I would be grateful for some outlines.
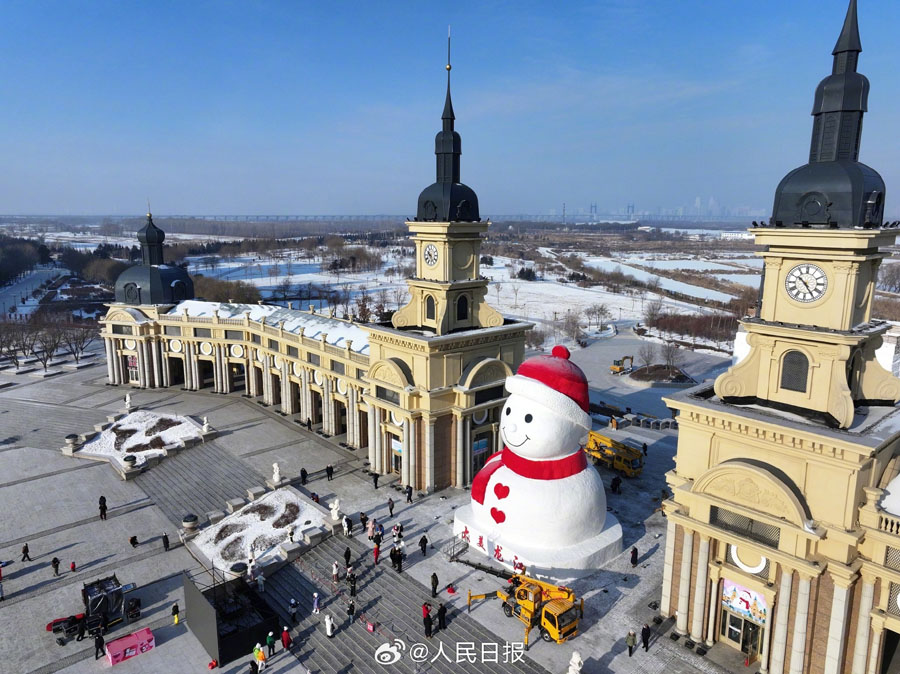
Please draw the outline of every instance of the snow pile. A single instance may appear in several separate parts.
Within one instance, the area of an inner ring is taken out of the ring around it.
[[[331,317],[284,308],[276,305],[227,303],[187,300],[180,303],[168,312],[171,316],[180,316],[186,311],[190,317],[212,317],[217,310],[220,318],[243,318],[245,313],[249,314],[249,320],[258,322],[265,318],[267,325],[282,324],[284,331],[297,334],[303,328],[305,337],[319,340],[324,333],[328,344],[344,348],[348,340],[352,340],[351,350],[358,353],[365,354],[369,353],[368,334],[355,324]]]
[[[900,516],[900,475],[892,479],[884,489],[882,499],[879,505],[880,509],[892,515]]]
[[[257,561],[274,552],[278,545],[288,540],[291,529],[295,530],[295,540],[299,539],[299,532],[305,528],[324,525],[324,514],[293,488],[283,488],[266,494],[215,524],[205,529],[191,541],[216,568],[224,569],[239,561],[247,562],[251,556]]]
[[[202,437],[197,426],[185,417],[174,415],[159,414],[143,410],[139,410],[131,413],[114,423],[81,447],[75,455],[101,456],[124,467],[124,457],[129,454],[136,456],[135,467],[145,463],[149,457],[166,456],[167,450],[176,446],[183,440]]]

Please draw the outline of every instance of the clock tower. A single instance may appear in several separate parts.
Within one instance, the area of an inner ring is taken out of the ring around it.
[[[460,182],[461,137],[454,129],[455,117],[452,106],[450,85],[449,40],[448,42],[447,89],[441,129],[435,137],[436,181],[420,193],[415,220],[405,223],[414,237],[416,266],[415,275],[408,282],[411,299],[406,306],[394,313],[391,324],[397,329],[419,329],[437,335],[444,335],[455,331],[503,325],[504,320],[501,314],[485,302],[488,281],[480,273],[480,239],[491,223],[480,219],[477,194],[471,188]]]
[[[900,398],[900,382],[879,364],[874,355],[890,325],[870,317],[878,269],[884,255],[882,248],[893,244],[898,232],[881,224],[885,185],[878,172],[858,161],[863,113],[867,110],[868,79],[856,71],[861,49],[854,1],[833,52],[833,72],[817,86],[812,114],[814,118],[809,162],[791,172],[778,184],[771,220],[751,229],[765,261],[758,316],[741,320],[750,348],[749,354],[715,381],[715,393],[727,403],[758,404],[793,412],[845,429],[852,424],[857,406],[894,405]]]

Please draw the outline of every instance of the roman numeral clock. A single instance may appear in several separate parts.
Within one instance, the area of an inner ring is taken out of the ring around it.
[[[827,274],[822,268],[814,264],[807,263],[796,265],[789,270],[786,276],[785,287],[789,296],[794,300],[805,303],[814,302],[822,298],[827,290],[828,282]]]

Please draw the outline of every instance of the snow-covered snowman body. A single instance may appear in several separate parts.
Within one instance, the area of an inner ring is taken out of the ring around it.
[[[568,578],[588,572],[621,552],[622,527],[607,510],[603,483],[595,468],[588,462],[583,448],[591,423],[588,408],[587,382],[582,371],[568,360],[569,352],[563,347],[555,347],[551,356],[540,356],[524,361],[515,375],[507,379],[506,387],[510,394],[501,412],[500,428],[503,450],[492,456],[472,481],[472,503],[459,509],[455,518],[454,533],[469,543],[470,549],[478,550],[511,567],[526,566],[529,573],[557,578]]]

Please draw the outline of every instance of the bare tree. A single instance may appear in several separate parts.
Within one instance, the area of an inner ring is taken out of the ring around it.
[[[563,329],[565,334],[570,338],[577,341],[581,335],[581,331],[578,314],[570,310],[566,312],[566,314],[563,320]]]
[[[638,351],[638,360],[643,366],[648,368],[656,362],[657,356],[657,351],[656,347],[653,343],[645,342]]]
[[[36,331],[36,348],[33,352],[45,371],[48,369],[48,364],[63,341],[64,326],[57,322],[48,321],[39,326]]]
[[[4,357],[8,357],[15,361],[14,353],[11,351],[14,340],[15,325],[7,321],[0,321],[0,360]]]
[[[647,326],[650,327],[654,326],[662,313],[662,300],[657,299],[648,303],[645,308],[644,315],[644,321]]]
[[[682,361],[684,356],[683,351],[674,342],[666,342],[661,348],[661,354],[666,367],[671,377],[675,372]]]
[[[604,320],[611,317],[611,313],[606,304],[595,305],[595,315],[597,319],[598,323],[598,328],[601,333],[603,329],[603,324]]]
[[[64,327],[62,342],[77,364],[87,348],[91,344],[97,339],[98,333],[96,325],[81,325],[71,324]]]
[[[274,290],[274,296],[280,296],[282,301],[286,301],[291,294],[291,285],[289,277],[285,277],[278,283]]]
[[[370,306],[369,307],[370,301],[368,291],[364,290],[356,297],[356,311],[357,317],[360,322],[366,323],[370,321],[372,312]]]
[[[511,283],[511,287],[514,297],[513,309],[518,307],[518,299],[517,301],[518,293],[520,288],[518,283]]]
[[[35,345],[38,336],[36,327],[32,324],[21,324],[16,326],[14,333],[12,346],[17,368],[19,367],[19,362],[17,356],[21,356],[23,359],[34,353]]]

